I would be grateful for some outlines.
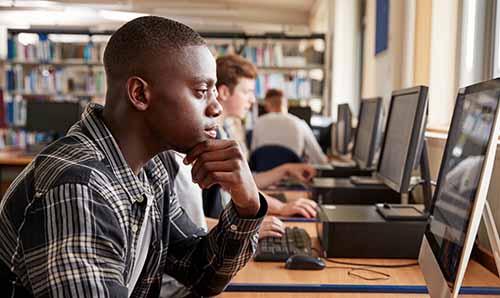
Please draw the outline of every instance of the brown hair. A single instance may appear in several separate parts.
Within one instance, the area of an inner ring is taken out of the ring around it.
[[[284,95],[283,91],[279,89],[271,88],[272,89],[268,89],[265,96],[265,99],[276,97],[278,98],[282,98]]]
[[[231,54],[217,58],[216,62],[217,66],[217,79],[216,88],[222,85],[226,85],[230,89],[231,93],[236,85],[237,85],[240,78],[256,79],[257,75],[257,69],[253,63],[239,55]]]

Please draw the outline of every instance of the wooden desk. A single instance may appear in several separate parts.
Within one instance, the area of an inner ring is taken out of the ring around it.
[[[426,285],[421,271],[418,266],[394,269],[378,268],[373,268],[391,276],[388,280],[378,281],[369,281],[354,277],[347,274],[348,270],[344,269],[339,269],[327,268],[321,271],[310,271],[286,270],[283,263],[254,262],[252,261],[231,281],[234,283],[254,283],[305,284],[313,284],[378,285]],[[235,297],[239,298],[262,297],[313,298],[332,297],[374,297],[386,297],[390,298],[403,297],[430,297],[425,294],[392,294],[370,293],[260,293],[250,292],[246,293],[236,292],[225,292],[218,297]],[[468,286],[500,287],[500,279],[475,261],[471,261],[468,268],[463,285]],[[343,261],[362,263],[393,264],[399,264],[415,262],[415,260],[366,259],[337,259]],[[316,228],[314,223],[300,223],[288,222],[287,226],[298,226],[306,229],[313,239],[313,245],[318,248],[319,244],[316,234]],[[462,297],[481,297],[478,295],[463,295]],[[327,266],[344,266],[330,263],[327,263]],[[484,297],[494,297],[485,295]]]
[[[21,151],[0,151],[0,167],[12,166],[17,167],[24,167],[29,164],[32,160],[34,156],[29,156],[25,154]]]
[[[0,150],[0,197],[2,196],[12,181],[8,179],[6,181],[2,171],[8,169],[15,169],[19,171],[19,172],[25,167],[32,161],[33,157],[28,155],[23,151],[19,149],[10,149],[6,150]]]

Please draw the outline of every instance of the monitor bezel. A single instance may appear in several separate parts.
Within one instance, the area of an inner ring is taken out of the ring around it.
[[[380,127],[379,122],[382,115],[382,97],[376,97],[374,98],[370,98],[362,99],[361,101],[359,114],[358,129],[356,129],[354,146],[353,147],[353,151],[352,158],[360,168],[365,169],[369,169],[373,167],[374,163],[374,158],[376,147],[377,140],[377,136],[380,131]],[[369,145],[368,162],[366,162],[360,158],[355,155],[358,144],[359,127],[364,115],[363,108],[365,103],[371,103],[376,102],[375,123],[373,126],[371,136],[371,140]]]
[[[420,137],[422,120],[423,122],[425,119],[428,100],[427,99],[428,87],[424,86],[415,86],[415,87],[394,91],[391,96],[391,101],[385,128],[385,131],[381,148],[381,153],[378,161],[377,170],[375,174],[378,179],[379,179],[392,189],[400,193],[407,193],[409,189],[411,175],[414,163],[416,158],[420,158],[417,156],[418,150],[418,143],[421,139]],[[396,97],[415,93],[419,94],[416,112],[413,120],[411,136],[410,142],[404,165],[402,178],[400,184],[382,175],[380,171],[384,155],[388,133],[388,129],[393,111],[393,106],[394,97]],[[425,124],[423,128],[425,132]]]
[[[433,237],[429,230],[430,220],[427,224],[420,250],[418,261],[424,276],[431,298],[441,297],[440,298],[458,297],[459,292],[472,251],[486,201],[495,160],[494,159],[497,148],[500,125],[499,117],[500,115],[500,102],[494,115],[493,128],[490,133],[485,158],[480,174],[478,185],[478,189],[475,195],[470,218],[465,237],[464,246],[462,250],[454,284],[451,291],[434,254],[432,241]],[[457,97],[451,124],[450,131],[454,130],[457,124],[456,121],[459,116],[457,112],[466,95],[496,88],[500,90],[500,78],[488,81],[469,86],[459,90]],[[444,174],[445,161],[450,152],[449,143],[447,140],[440,167],[437,184],[434,193],[432,202],[431,213],[432,214],[436,200],[436,196],[439,192]]]
[[[337,153],[341,155],[345,155],[349,153],[349,145],[351,137],[352,123],[352,113],[350,107],[348,103],[343,103],[338,105],[337,110],[336,136],[336,149]],[[344,126],[347,128],[344,132],[343,148],[340,148],[339,141],[340,140],[339,127],[338,122],[341,109],[340,107],[344,107],[345,106],[347,107],[346,111],[349,119],[349,125]]]

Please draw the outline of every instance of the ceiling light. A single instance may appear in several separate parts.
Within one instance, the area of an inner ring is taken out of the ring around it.
[[[109,10],[99,10],[99,15],[104,18],[109,20],[127,22],[136,18],[144,16],[146,16],[149,14],[130,12],[123,11]]]

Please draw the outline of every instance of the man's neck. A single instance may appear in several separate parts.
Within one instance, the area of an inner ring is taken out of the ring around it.
[[[144,135],[145,129],[142,129],[142,126],[134,124],[134,120],[133,117],[119,116],[105,109],[103,115],[104,122],[110,131],[120,150],[127,164],[131,168],[135,175],[137,175],[146,163],[157,154],[150,148],[148,148],[148,144],[152,138],[147,137]],[[123,119],[127,119],[127,121],[123,121]]]

